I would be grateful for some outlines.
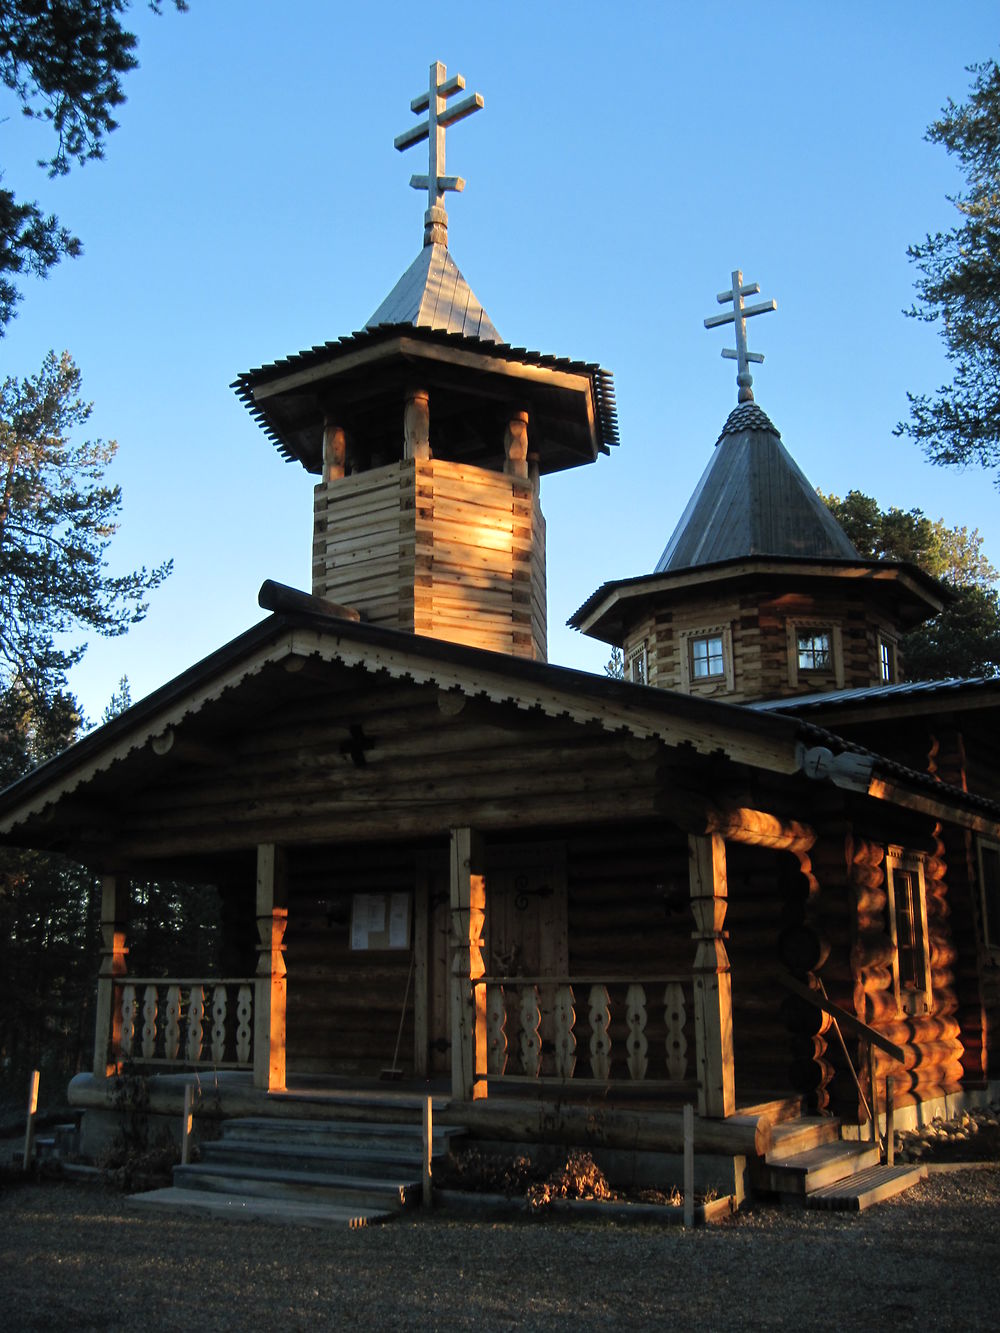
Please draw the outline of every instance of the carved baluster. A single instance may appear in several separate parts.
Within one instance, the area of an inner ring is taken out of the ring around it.
[[[571,1079],[575,1070],[577,1041],[574,1031],[576,1017],[574,992],[571,985],[561,985],[555,990],[553,1015],[555,1054],[555,1064],[557,1075],[566,1080]]]
[[[157,1032],[158,1002],[157,990],[155,985],[150,984],[145,987],[143,997],[142,1055],[145,1060],[152,1060],[155,1055]]]
[[[167,991],[164,1036],[164,1057],[169,1061],[176,1061],[179,1052],[181,1001],[180,987],[176,985],[170,985]]]
[[[521,989],[520,1004],[520,1019],[521,1025],[520,1048],[523,1071],[527,1076],[535,1078],[539,1076],[541,1065],[541,1013],[537,986],[527,984]]]
[[[507,1020],[505,991],[503,986],[490,984],[487,988],[487,1028],[488,1050],[488,1071],[490,1075],[501,1076],[505,1072],[508,1061],[508,1043],[506,1031]]]
[[[195,1065],[200,1062],[203,1043],[205,1008],[204,987],[194,984],[190,989],[187,1020],[186,1061]]]
[[[245,984],[240,986],[237,998],[237,1027],[236,1042],[237,1060],[240,1065],[247,1065],[251,1063],[251,1046],[253,1015],[253,991],[251,986]]]
[[[227,1012],[227,992],[224,985],[216,985],[213,991],[212,1008],[211,1050],[213,1063],[217,1065],[224,1061],[225,1055],[226,1022]]]
[[[590,1060],[592,1076],[596,1079],[608,1081],[610,1076],[611,1058],[611,1043],[608,1029],[611,1021],[609,993],[605,985],[596,984],[591,987],[589,997],[589,1020],[591,1029],[590,1046]]]
[[[648,1043],[645,1033],[647,1020],[646,997],[644,987],[636,982],[628,986],[626,997],[626,1020],[628,1035],[626,1040],[627,1064],[631,1078],[638,1081],[645,1078],[648,1067]]]
[[[122,1022],[120,1040],[120,1050],[122,1058],[128,1060],[133,1056],[137,1006],[135,985],[128,983],[123,987],[121,995]]]
[[[673,982],[666,985],[663,998],[666,1033],[666,1065],[668,1074],[671,1079],[682,1080],[687,1076],[687,1040],[685,1035],[686,1013],[686,1005],[683,987],[680,983]]]

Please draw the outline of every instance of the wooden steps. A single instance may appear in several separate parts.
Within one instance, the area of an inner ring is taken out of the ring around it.
[[[135,1202],[155,1207],[194,1208],[228,1216],[256,1216],[358,1227],[387,1220],[420,1201],[422,1190],[422,1133],[420,1125],[286,1119],[248,1118],[225,1121],[220,1139],[202,1144],[200,1162],[175,1167],[173,1187],[133,1196]],[[459,1128],[436,1128],[432,1145],[432,1160],[446,1154],[451,1141],[465,1132]]]
[[[803,1116],[774,1125],[772,1150],[753,1169],[754,1188],[763,1194],[777,1197],[780,1202],[808,1207],[860,1211],[903,1191],[925,1177],[926,1169],[909,1165],[888,1167],[881,1164],[879,1148],[871,1143],[841,1141],[839,1121],[830,1118]]]
[[[859,1211],[899,1194],[926,1177],[927,1171],[926,1166],[907,1164],[895,1166],[877,1165],[853,1175],[847,1180],[820,1187],[808,1195],[806,1202],[808,1207],[834,1209],[845,1211]]]

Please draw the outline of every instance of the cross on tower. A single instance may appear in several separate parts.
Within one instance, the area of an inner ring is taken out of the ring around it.
[[[445,175],[445,129],[451,125],[484,107],[484,98],[478,91],[448,106],[448,100],[466,87],[463,75],[446,76],[446,66],[439,61],[430,65],[428,90],[411,101],[411,109],[416,115],[427,111],[427,120],[394,138],[395,149],[402,151],[424,140],[428,139],[428,171],[426,175],[412,175],[410,187],[428,190],[428,205],[424,221],[424,246],[435,243],[447,245],[447,215],[444,203],[444,192],[449,191],[462,192],[466,183],[462,177]]]
[[[742,272],[738,270],[732,273],[732,289],[717,295],[717,301],[721,304],[733,302],[734,311],[704,319],[705,328],[712,328],[731,322],[735,324],[736,349],[723,348],[721,354],[725,358],[738,360],[737,383],[739,387],[738,402],[754,402],[749,362],[764,363],[764,354],[749,351],[747,347],[745,322],[747,318],[777,309],[776,301],[772,300],[751,306],[744,306],[743,296],[759,294],[760,286],[756,283],[744,285]]]

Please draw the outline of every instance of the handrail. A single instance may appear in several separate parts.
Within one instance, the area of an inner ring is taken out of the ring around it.
[[[832,1017],[843,1027],[882,1050],[898,1063],[905,1063],[904,1051],[897,1045],[847,1011],[829,1001],[825,994],[807,987],[789,974],[779,974],[778,979],[786,988]]]
[[[799,997],[830,1016],[833,1026],[864,1109],[870,1120],[872,1141],[881,1154],[882,1148],[878,1126],[878,1096],[874,1048],[882,1050],[898,1063],[906,1064],[903,1049],[839,1006],[829,1000],[821,978],[817,978],[818,989],[809,988],[788,973],[778,973],[779,982]],[[869,1105],[840,1028],[844,1027],[867,1043],[871,1105]],[[894,1128],[892,1083],[887,1073],[885,1080],[885,1112],[886,1116],[885,1153],[887,1165],[894,1165]]]
[[[690,982],[693,973],[684,974],[643,976],[575,975],[485,975],[473,979],[474,985],[500,985],[512,987],[534,985],[601,985],[612,986],[637,984],[665,984]]]

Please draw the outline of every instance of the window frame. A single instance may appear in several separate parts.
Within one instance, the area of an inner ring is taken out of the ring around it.
[[[789,684],[793,687],[813,682],[822,683],[834,681],[837,689],[844,688],[845,683],[842,632],[840,625],[826,617],[793,617],[786,622],[786,637],[789,679]],[[815,633],[824,631],[829,634],[831,663],[829,668],[803,668],[798,665],[799,634]]]
[[[897,1009],[899,1016],[929,1013],[932,1007],[932,986],[924,866],[924,858],[917,853],[910,853],[899,847],[889,847],[885,860],[885,879],[888,925],[893,949],[892,972]],[[914,971],[917,975],[913,983],[903,983],[901,979],[899,928],[903,913],[899,910],[900,882],[905,874],[908,878],[912,894],[910,915],[916,927],[914,945]]]
[[[624,677],[627,683],[649,685],[649,663],[648,640],[644,639],[623,655]],[[633,669],[635,663],[641,663],[641,679],[635,679]]]
[[[735,689],[732,629],[729,623],[709,625],[699,624],[679,630],[679,646],[681,689],[688,693],[714,693],[722,689],[732,693]],[[692,644],[697,640],[721,639],[723,670],[715,675],[699,677],[695,676],[693,670]]]
[[[898,645],[897,640],[890,636],[880,632],[878,636],[878,669],[879,683],[885,685],[898,683],[899,672],[898,665]],[[884,672],[888,665],[888,677]]]
[[[978,892],[981,926],[982,945],[994,955],[1000,954],[1000,893],[998,893],[997,910],[995,915],[990,912],[987,895],[986,877],[983,867],[983,849],[995,852],[1000,859],[1000,843],[986,837],[977,837],[976,860],[978,879]]]

